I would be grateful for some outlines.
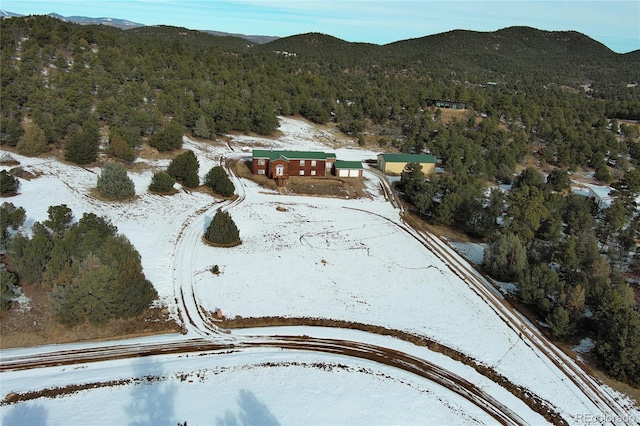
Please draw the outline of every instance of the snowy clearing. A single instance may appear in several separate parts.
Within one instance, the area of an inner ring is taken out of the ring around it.
[[[66,165],[47,158],[27,158],[12,154],[24,169],[42,176],[30,181],[21,180],[20,195],[4,200],[27,209],[27,225],[46,219],[48,206],[66,203],[78,218],[88,211],[109,218],[140,252],[145,274],[159,292],[161,302],[177,317],[179,293],[188,287],[198,308],[211,312],[219,308],[228,318],[269,316],[325,318],[371,324],[424,336],[459,351],[540,397],[570,424],[583,424],[587,417],[632,425],[640,416],[640,411],[622,395],[601,387],[623,406],[629,417],[616,419],[577,388],[567,375],[500,318],[491,306],[445,263],[402,227],[399,211],[383,197],[377,175],[365,169],[366,186],[373,197],[353,200],[276,194],[249,181],[233,178],[242,202],[228,204],[197,191],[160,197],[146,192],[153,172],[129,173],[136,186],[137,199],[131,203],[102,202],[90,197],[100,169]],[[37,391],[54,386],[125,381],[117,385],[84,390],[53,399],[41,398],[0,407],[1,424],[65,424],[108,419],[109,424],[174,424],[185,421],[191,424],[423,424],[491,424],[497,421],[465,399],[443,387],[399,369],[351,357],[316,352],[262,349],[235,352],[156,356],[0,373],[1,393]],[[201,178],[223,158],[237,158],[251,155],[241,147],[335,151],[339,160],[374,159],[377,153],[358,149],[355,143],[347,146],[331,131],[318,131],[303,121],[281,117],[281,136],[274,140],[232,135],[230,145],[211,146],[186,139],[184,148],[192,149],[199,159]],[[219,339],[249,339],[255,335],[301,335],[371,342],[437,363],[482,388],[520,415],[526,423],[541,424],[545,420],[508,392],[469,367],[421,347],[394,339],[360,332],[307,327],[239,330]],[[240,230],[242,245],[226,249],[209,247],[200,240],[217,207],[226,207]],[[2,359],[62,348],[58,347],[2,350]],[[475,263],[481,254],[481,248],[474,246],[467,251]],[[210,273],[212,265],[220,265],[221,275]],[[168,345],[173,336],[153,338]],[[186,337],[200,337],[198,330],[190,329]],[[83,345],[64,345],[65,349],[79,348]],[[152,165],[166,168],[167,161]]]

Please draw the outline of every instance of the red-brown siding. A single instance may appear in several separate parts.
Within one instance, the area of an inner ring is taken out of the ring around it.
[[[284,167],[284,173],[281,177],[286,178],[298,176],[316,176],[324,177],[327,173],[327,164],[325,160],[304,160],[304,165],[300,164],[301,160],[289,160],[279,159],[271,161],[267,159],[262,159],[254,158],[252,161],[252,174],[260,174],[260,170],[264,170],[264,175],[270,178],[276,177],[276,166],[279,164]],[[265,164],[260,164],[261,159]],[[301,169],[303,171],[302,175],[300,173]]]

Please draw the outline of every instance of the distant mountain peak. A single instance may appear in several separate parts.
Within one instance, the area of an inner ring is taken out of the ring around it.
[[[142,27],[145,25],[127,20],[108,17],[103,17],[95,18],[80,16],[70,16],[66,17],[53,12],[46,15],[62,21],[75,23],[83,25],[106,25],[124,29]],[[20,17],[25,15],[19,14],[0,9],[0,18],[5,19],[15,17]]]

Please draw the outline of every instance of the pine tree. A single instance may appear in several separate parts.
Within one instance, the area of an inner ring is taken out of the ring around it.
[[[5,170],[0,170],[0,196],[8,196],[16,194],[20,184],[18,179],[13,176]]]
[[[79,164],[87,164],[96,161],[98,152],[100,136],[96,126],[96,128],[91,125],[86,125],[86,128],[69,136],[66,146],[66,151],[65,158],[69,161]]]
[[[182,140],[184,129],[179,123],[172,121],[163,129],[158,133],[152,136],[149,143],[160,152],[168,151],[182,148]]]
[[[73,219],[73,214],[71,209],[65,204],[54,206],[48,207],[48,219],[42,223],[51,231],[52,236],[56,239],[61,239]]]
[[[14,289],[16,288],[17,280],[15,274],[8,271],[0,271],[0,310],[5,310],[9,309],[12,300],[15,296]]]
[[[483,259],[483,263],[489,274],[496,279],[506,281],[517,281],[521,279],[528,266],[526,251],[518,237],[511,233],[507,233],[500,236],[485,249]]]
[[[239,230],[228,212],[218,209],[205,234],[205,239],[210,242],[217,245],[230,246],[236,245],[240,243]]]
[[[131,197],[135,195],[135,187],[133,181],[128,177],[124,165],[117,163],[109,163],[104,166],[100,176],[98,178],[97,187],[100,193],[100,195],[108,199],[123,199]]]
[[[158,172],[153,175],[152,180],[149,186],[149,190],[153,192],[162,193],[167,193],[171,192],[176,181],[172,176],[165,172]]]
[[[167,169],[167,173],[179,182],[188,187],[192,187],[193,188],[199,186],[199,177],[198,175],[199,163],[193,151],[189,150],[177,156],[172,160]]]
[[[205,116],[206,115],[201,115],[198,119],[195,124],[194,135],[198,137],[208,139],[212,134],[207,124],[207,120]]]
[[[0,250],[4,250],[10,240],[10,229],[16,231],[24,223],[26,216],[26,212],[23,207],[16,208],[12,203],[5,202],[0,205]]]
[[[135,151],[129,145],[122,135],[114,132],[110,137],[109,145],[107,151],[107,153],[125,161],[133,161],[136,157]]]
[[[40,127],[35,124],[29,124],[24,133],[17,144],[17,149],[21,154],[29,156],[35,156],[41,153],[46,152],[48,148],[45,133]]]
[[[209,186],[214,192],[225,197],[233,195],[235,188],[232,182],[227,174],[224,169],[220,166],[215,166],[206,174],[204,181],[205,185]]]

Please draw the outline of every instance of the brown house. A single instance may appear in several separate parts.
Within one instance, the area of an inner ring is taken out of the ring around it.
[[[252,169],[252,174],[263,175],[275,179],[287,179],[294,176],[319,176],[323,177],[330,173],[336,158],[335,154],[329,153],[310,151],[286,151],[264,150],[253,150]]]

